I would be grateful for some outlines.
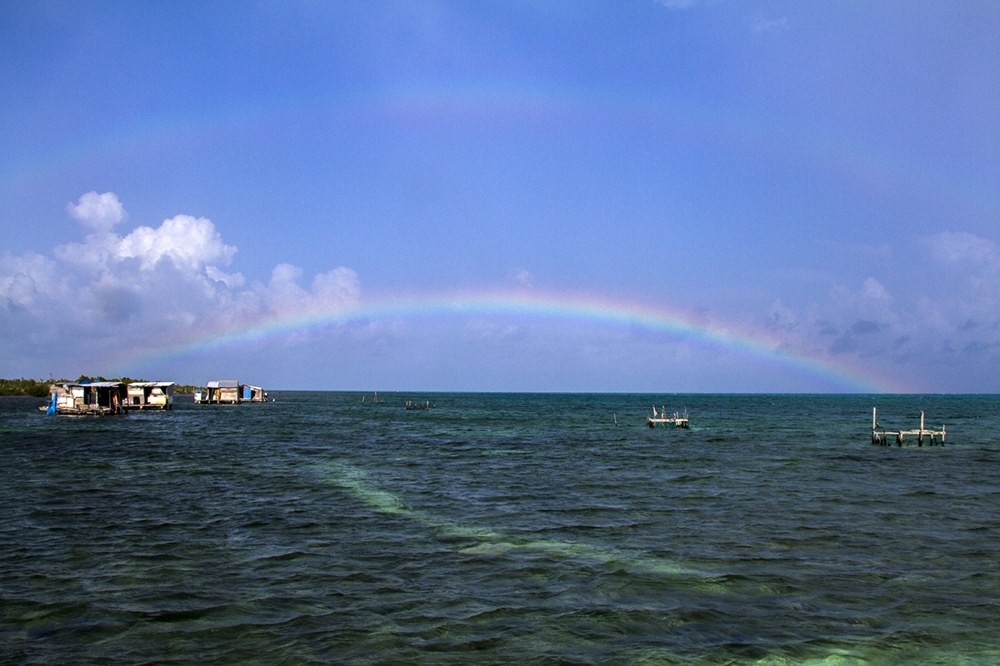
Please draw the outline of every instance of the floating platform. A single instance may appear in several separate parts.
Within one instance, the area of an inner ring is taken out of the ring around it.
[[[665,426],[672,425],[678,428],[689,428],[689,420],[686,407],[682,415],[675,411],[672,417],[667,417],[664,406],[658,413],[654,404],[652,417],[647,415],[646,420],[647,425],[651,428],[655,428],[656,426],[661,424]]]
[[[428,410],[432,407],[431,403],[427,401],[420,403],[415,403],[411,401],[407,401],[405,406],[407,410],[413,411],[416,410]]]
[[[883,427],[877,421],[877,408],[873,408],[872,433],[871,437],[873,445],[891,446],[890,438],[894,440],[897,446],[903,446],[907,437],[916,437],[917,445],[922,447],[926,437],[929,441],[930,447],[936,444],[944,446],[946,431],[945,425],[941,425],[941,430],[933,430],[925,428],[925,411],[920,411],[920,428],[910,430],[890,430]],[[939,439],[935,443],[935,438]]]

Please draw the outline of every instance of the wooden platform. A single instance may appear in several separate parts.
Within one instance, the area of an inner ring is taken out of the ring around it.
[[[884,446],[891,446],[890,437],[900,448],[905,443],[906,437],[916,437],[917,445],[922,447],[926,438],[930,441],[927,443],[931,446],[938,444],[943,446],[947,430],[943,424],[941,430],[933,430],[925,428],[925,416],[924,411],[920,411],[920,428],[910,430],[890,430],[883,427],[877,421],[877,408],[873,408],[872,433],[872,444]],[[935,438],[939,438],[937,442],[935,442]]]
[[[675,412],[672,417],[666,417],[665,407],[661,407],[661,409],[658,413],[654,405],[653,408],[653,415],[646,417],[646,423],[650,428],[654,428],[660,424],[665,426],[670,425],[680,428],[689,428],[689,423],[688,415],[686,408],[682,416]]]

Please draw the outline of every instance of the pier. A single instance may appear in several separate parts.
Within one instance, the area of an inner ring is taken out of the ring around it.
[[[672,417],[667,417],[664,406],[658,413],[654,404],[652,417],[647,415],[646,420],[647,425],[651,428],[655,428],[659,424],[666,426],[671,424],[678,428],[689,428],[689,423],[688,415],[686,407],[682,416],[675,412]]]
[[[917,445],[923,447],[925,438],[929,438],[929,446],[935,445],[935,437],[939,438],[938,444],[943,447],[947,430],[943,424],[940,430],[925,429],[925,411],[920,411],[920,429],[906,430],[888,430],[879,424],[877,418],[877,408],[873,408],[872,433],[872,444],[884,446],[891,446],[890,437],[894,438],[897,446],[903,446],[906,436],[917,437]]]

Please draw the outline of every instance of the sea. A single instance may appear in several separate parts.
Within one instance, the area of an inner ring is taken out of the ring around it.
[[[1000,395],[824,395],[382,393],[281,391],[267,404],[199,405],[179,395],[173,410],[108,417],[53,417],[39,412],[40,398],[0,398],[0,664],[761,664],[1000,664]],[[872,408],[886,429],[916,429],[924,410],[928,429],[946,427],[945,445],[872,445]],[[689,429],[646,426],[653,408],[689,414]],[[406,410],[407,401],[430,409]]]

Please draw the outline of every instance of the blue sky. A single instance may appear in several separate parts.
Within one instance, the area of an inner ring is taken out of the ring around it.
[[[119,374],[194,383],[228,377],[279,388],[386,390],[757,391],[856,391],[997,392],[1000,367],[1000,4],[938,2],[438,2],[2,3],[0,16],[0,376]]]

